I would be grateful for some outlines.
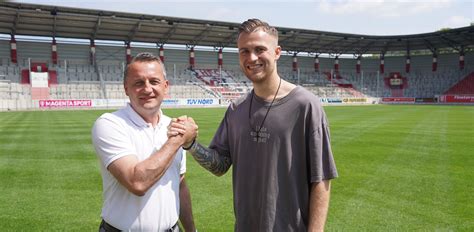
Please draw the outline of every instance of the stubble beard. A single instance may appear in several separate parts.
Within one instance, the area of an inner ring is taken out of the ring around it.
[[[250,72],[245,73],[248,80],[255,84],[260,84],[265,82],[270,79],[274,72],[274,69],[269,69],[267,66],[263,68],[262,71],[255,73],[248,71]]]

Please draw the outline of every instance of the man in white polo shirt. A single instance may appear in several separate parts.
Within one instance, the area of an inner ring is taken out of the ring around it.
[[[168,83],[164,66],[159,58],[149,53],[140,53],[126,67],[124,82],[125,91],[130,100],[129,104],[123,109],[110,113],[106,113],[97,119],[92,130],[92,138],[96,153],[101,163],[101,173],[103,181],[103,197],[102,220],[99,231],[178,231],[177,222],[179,218],[186,231],[195,231],[190,195],[184,176],[186,169],[186,158],[182,146],[190,146],[184,142],[197,135],[196,131],[167,139],[167,127],[172,120],[163,114],[160,107],[164,97],[168,90]]]

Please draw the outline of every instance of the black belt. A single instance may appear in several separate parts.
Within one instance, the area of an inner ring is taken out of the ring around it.
[[[102,220],[102,221],[99,228],[99,232],[119,232],[122,231],[109,224],[104,220]]]
[[[120,232],[121,230],[116,228],[113,226],[109,224],[104,220],[102,220],[102,221],[99,228],[99,232]],[[165,231],[169,232],[175,232],[179,231],[178,224],[177,222],[176,224],[171,227],[171,228]]]
[[[168,232],[179,232],[180,231],[178,226],[178,222],[175,222],[177,223],[170,228],[171,229],[165,230]]]

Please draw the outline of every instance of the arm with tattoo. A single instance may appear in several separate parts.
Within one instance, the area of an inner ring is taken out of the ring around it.
[[[168,127],[168,137],[173,137],[179,134],[183,134],[191,133],[193,134],[183,145],[183,149],[187,150],[194,158],[200,165],[217,176],[221,176],[227,172],[230,167],[232,163],[231,158],[229,154],[219,154],[216,150],[205,147],[200,144],[196,142],[197,132],[198,128],[194,121],[191,117],[183,116],[173,120]]]
[[[195,141],[189,149],[188,152],[190,152],[196,161],[203,167],[217,176],[221,176],[227,172],[230,167],[232,163],[231,158],[228,154],[220,154],[215,150],[206,147],[202,145]]]

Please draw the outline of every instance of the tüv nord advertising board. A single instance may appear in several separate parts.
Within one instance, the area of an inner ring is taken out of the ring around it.
[[[171,107],[176,106],[181,106],[179,107],[186,106],[197,106],[195,107],[204,106],[217,106],[220,104],[219,99],[207,98],[185,98],[181,99],[164,99],[162,105],[163,106]]]

